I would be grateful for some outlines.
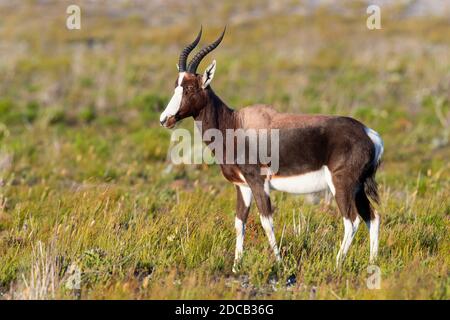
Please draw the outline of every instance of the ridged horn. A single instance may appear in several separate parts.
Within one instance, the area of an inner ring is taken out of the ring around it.
[[[221,35],[216,41],[205,47],[200,50],[193,58],[190,62],[187,68],[187,71],[195,74],[198,67],[198,66],[204,57],[218,46],[221,42],[225,34],[226,28],[227,27],[225,27]]]
[[[184,48],[179,57],[179,65],[178,63],[179,72],[183,72],[186,71],[186,65],[188,56],[192,50],[196,47],[199,42],[201,38],[202,32],[202,25],[200,29],[200,30],[195,40],[190,44]]]

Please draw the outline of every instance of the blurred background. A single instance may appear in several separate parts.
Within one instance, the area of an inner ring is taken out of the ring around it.
[[[214,57],[218,62],[218,72],[212,84],[216,91],[233,109],[260,102],[274,104],[278,110],[311,113],[330,113],[354,116],[383,134],[387,147],[386,160],[398,160],[397,166],[405,166],[404,158],[418,169],[426,169],[436,161],[438,166],[447,161],[441,147],[448,147],[449,123],[448,107],[450,78],[450,27],[450,3],[444,0],[388,1],[229,1],[225,3],[214,1],[75,1],[81,7],[81,30],[66,29],[67,8],[74,1],[26,0],[28,1],[0,1],[0,136],[8,135],[11,130],[21,132],[26,128],[39,128],[88,126],[95,129],[134,130],[144,130],[141,147],[146,159],[163,161],[166,156],[168,131],[157,128],[156,120],[172,94],[172,84],[177,75],[176,66],[180,50],[195,37],[200,25],[204,26],[202,46],[215,39],[225,25],[229,25],[225,40],[201,65],[199,73]],[[368,3],[380,5],[382,30],[369,30],[366,26]],[[100,169],[97,174],[122,174],[119,164],[113,164],[110,169]],[[403,152],[390,153],[391,146]]]
[[[212,88],[230,107],[238,109],[249,104],[262,103],[273,104],[279,111],[338,114],[355,117],[380,133],[385,141],[384,163],[379,175],[385,205],[390,208],[392,237],[384,238],[384,245],[395,250],[401,246],[395,232],[411,228],[409,221],[398,216],[423,214],[423,223],[410,230],[415,247],[405,243],[395,262],[389,261],[387,274],[396,275],[418,251],[421,259],[429,254],[437,269],[427,266],[432,279],[426,290],[416,294],[420,297],[446,297],[437,275],[448,277],[448,254],[443,256],[449,215],[450,102],[450,0],[350,1],[313,0],[211,1],[152,0],[72,1],[33,0],[13,1],[0,0],[0,212],[0,291],[12,297],[30,296],[31,288],[21,292],[20,276],[37,267],[32,263],[40,257],[35,248],[36,241],[44,241],[49,255],[64,256],[65,266],[76,260],[94,272],[85,281],[91,287],[108,285],[87,297],[136,296],[123,288],[111,288],[111,283],[129,282],[128,274],[157,274],[155,279],[165,279],[164,269],[176,265],[187,273],[199,270],[208,275],[231,268],[233,240],[233,188],[224,183],[217,167],[197,166],[178,166],[169,170],[166,156],[171,131],[159,128],[158,118],[172,94],[179,51],[195,37],[201,24],[204,31],[201,46],[213,41],[227,24],[227,33],[221,45],[201,63],[199,73],[215,58],[218,64]],[[178,222],[196,218],[204,224],[192,225],[190,231],[203,233],[204,248],[186,237],[184,246],[194,246],[197,250],[179,252],[178,231],[173,231]],[[81,7],[81,30],[68,30],[66,9],[71,3]],[[369,30],[366,25],[368,4],[380,5],[381,30]],[[258,233],[253,243],[256,258],[264,245],[264,236]],[[257,260],[250,260],[259,271],[252,273],[258,280],[267,275]],[[173,297],[199,297],[175,290],[168,293]],[[285,200],[285,208],[298,207],[302,200]],[[359,289],[347,290],[347,297],[361,297]],[[56,250],[49,244],[56,234],[60,236]],[[334,290],[345,296],[340,278]],[[212,297],[223,297],[221,289],[211,290]],[[192,120],[185,120],[181,125],[192,130]],[[312,276],[315,272],[312,266],[301,271]],[[154,291],[143,293],[141,297],[157,297]],[[337,245],[330,232],[329,246]],[[301,252],[293,250],[292,255],[300,260]],[[411,204],[418,199],[423,202],[417,208]],[[141,234],[134,227],[142,221]],[[295,236],[288,227],[285,237]],[[171,245],[178,251],[169,256]],[[204,219],[211,213],[215,222]],[[326,229],[321,239],[327,243]],[[417,265],[410,263],[411,270],[417,270]],[[158,249],[151,247],[151,243],[159,243]],[[222,199],[213,206],[211,200]]]

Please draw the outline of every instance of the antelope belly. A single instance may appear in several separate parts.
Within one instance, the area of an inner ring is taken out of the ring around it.
[[[271,189],[290,193],[299,194],[309,193],[321,191],[327,189],[328,185],[326,177],[326,167],[319,170],[306,173],[305,174],[286,177],[280,177],[274,176],[269,182]]]

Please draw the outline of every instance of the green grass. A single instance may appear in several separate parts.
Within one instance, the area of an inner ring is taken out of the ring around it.
[[[217,166],[178,166],[166,171],[170,132],[158,126],[159,114],[168,101],[176,75],[175,65],[181,46],[188,42],[199,26],[188,19],[165,27],[150,27],[135,17],[110,19],[100,13],[85,18],[82,31],[68,32],[58,11],[62,5],[45,11],[52,17],[41,33],[32,32],[42,23],[43,16],[32,15],[29,7],[21,7],[1,23],[0,34],[7,52],[1,52],[0,67],[0,291],[1,298],[80,298],[92,299],[215,298],[310,299],[449,299],[450,153],[449,49],[448,21],[385,21],[383,31],[365,30],[365,20],[336,18],[324,11],[311,18],[275,14],[230,25],[223,45],[200,65],[200,69],[214,57],[219,62],[212,87],[232,108],[260,102],[272,103],[281,111],[351,115],[378,131],[385,141],[385,155],[379,173],[382,223],[378,266],[382,269],[381,290],[369,290],[366,285],[369,247],[367,228],[361,226],[342,270],[335,271],[335,258],[344,230],[335,204],[311,204],[303,198],[274,192],[276,235],[286,268],[277,268],[254,207],[251,211],[245,242],[245,256],[239,276],[231,274],[234,252],[234,187],[224,181]],[[200,10],[197,14],[205,19],[205,42],[213,39],[222,27]],[[75,292],[65,285],[75,265],[81,270],[81,291]],[[236,9],[249,8],[223,4],[215,9],[219,18],[226,22]],[[297,275],[298,285],[286,290],[282,281],[293,272]],[[88,48],[88,38],[96,39],[96,49]],[[281,281],[273,287],[269,280],[276,275]],[[181,126],[192,129],[192,120],[186,120]],[[45,278],[54,279],[54,288]]]

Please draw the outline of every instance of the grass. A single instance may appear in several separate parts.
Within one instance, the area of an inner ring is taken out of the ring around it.
[[[219,168],[212,166],[175,166],[169,171],[166,156],[171,133],[158,127],[158,116],[168,100],[176,74],[175,65],[180,48],[199,27],[187,17],[169,25],[147,26],[148,22],[137,17],[108,18],[101,9],[86,17],[79,32],[64,29],[64,3],[50,7],[30,2],[18,7],[1,22],[0,83],[0,291],[2,298],[125,299],[231,298],[296,299],[449,299],[449,295],[450,129],[448,21],[386,19],[382,31],[367,31],[364,19],[336,17],[323,10],[311,18],[277,13],[230,23],[225,41],[213,55],[219,63],[213,86],[220,96],[235,108],[258,102],[272,103],[281,111],[352,115],[378,131],[385,141],[384,161],[378,175],[381,191],[382,224],[378,265],[382,270],[381,290],[367,289],[368,231],[361,226],[342,270],[336,271],[333,264],[344,231],[334,203],[311,204],[304,198],[274,192],[276,234],[287,270],[276,267],[254,207],[251,211],[245,242],[245,255],[241,273],[237,277],[231,274],[234,251],[234,188],[222,179]],[[253,11],[253,6],[245,1],[241,5],[223,4],[213,8],[220,20],[230,21],[238,9]],[[195,14],[205,20],[205,42],[214,38],[222,26],[200,10]],[[66,285],[75,271],[80,270],[81,286],[78,290]],[[295,272],[298,284],[287,290],[281,281]],[[45,12],[48,23],[30,9]],[[185,120],[183,127],[192,128],[192,120]],[[277,285],[270,282],[275,275],[281,280]],[[41,33],[32,32],[41,25]]]

